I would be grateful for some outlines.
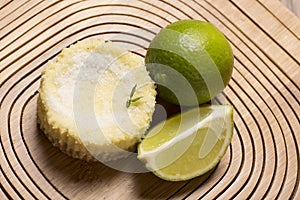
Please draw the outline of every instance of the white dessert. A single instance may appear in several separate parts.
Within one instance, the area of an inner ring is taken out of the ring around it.
[[[42,77],[38,101],[38,119],[41,128],[52,143],[64,152],[73,157],[90,161],[95,160],[108,161],[117,159],[128,155],[128,151],[134,151],[137,144],[149,126],[154,110],[156,93],[154,83],[147,72],[141,57],[127,51],[116,45],[111,42],[105,42],[101,40],[94,39],[83,42],[79,42],[63,50],[55,60],[48,62],[46,67],[42,73]],[[137,86],[131,98],[139,99],[133,102],[128,106],[128,101],[134,87]]]

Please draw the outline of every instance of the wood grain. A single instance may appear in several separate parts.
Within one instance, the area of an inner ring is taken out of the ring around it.
[[[151,1],[141,0],[82,1],[78,0],[33,1],[28,0],[12,1],[5,0],[0,2],[0,79],[1,187],[0,199],[19,199],[200,199],[228,198],[247,199],[300,199],[300,156],[299,152],[300,144],[300,20],[278,1],[254,0],[203,1],[197,0],[155,0]],[[68,157],[52,146],[37,127],[36,118],[36,105],[41,71],[48,60],[53,58],[64,48],[80,40],[93,37],[115,41],[133,52],[144,56],[150,41],[161,28],[174,21],[190,18],[210,21],[224,33],[230,42],[235,56],[234,73],[229,85],[216,100],[220,103],[231,103],[235,109],[235,126],[233,140],[226,154],[215,170],[201,177],[183,182],[169,182],[161,180],[150,173],[133,174],[117,171],[99,163],[88,163]]]
[[[300,1],[296,0],[280,0],[284,5],[294,13],[295,13],[296,16],[300,17]]]

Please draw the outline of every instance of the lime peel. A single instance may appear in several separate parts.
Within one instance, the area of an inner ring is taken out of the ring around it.
[[[225,88],[229,82],[233,71],[234,58],[232,49],[229,42],[220,30],[212,24],[208,22],[197,20],[180,20],[165,27],[154,37],[149,46],[145,58],[146,67],[149,72],[152,79],[156,82],[158,94],[161,98],[173,104],[190,106],[202,104],[208,102]]]

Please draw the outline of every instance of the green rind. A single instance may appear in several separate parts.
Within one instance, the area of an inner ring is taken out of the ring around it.
[[[234,58],[232,50],[229,43],[224,35],[214,26],[211,23],[197,20],[182,20],[171,24],[161,30],[151,42],[145,57],[146,66],[152,78],[158,85],[157,90],[160,97],[171,103],[181,105],[195,105],[207,102],[225,88],[231,78]],[[180,74],[179,76],[173,71],[161,66],[172,68]],[[180,75],[184,76],[185,81],[179,83]],[[194,92],[186,92],[191,86]],[[181,41],[183,37],[187,38],[186,43]],[[184,98],[187,96],[195,96],[195,98]],[[180,87],[187,86],[183,89],[177,89],[179,85]],[[195,48],[190,49],[189,46],[194,46]],[[164,78],[159,77],[163,74]]]

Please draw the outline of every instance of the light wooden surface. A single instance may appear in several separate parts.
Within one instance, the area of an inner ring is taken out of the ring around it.
[[[291,10],[294,14],[300,18],[300,1],[298,0],[280,0],[287,8]]]
[[[178,199],[212,199],[216,198],[225,199],[233,198],[242,199],[250,198],[255,199],[300,199],[299,181],[300,177],[300,124],[300,20],[278,1],[262,0],[239,0],[223,1],[201,0],[165,0],[157,1],[135,0],[87,1],[75,0],[33,1],[24,0],[12,1],[6,0],[0,2],[0,82],[1,184],[0,199]],[[79,40],[92,37],[102,38],[115,41],[136,53],[145,55],[146,49],[154,35],[163,27],[172,22],[188,18],[192,18],[210,21],[224,33],[232,45],[235,57],[235,63],[232,81],[218,100],[234,105],[235,128],[232,143],[225,156],[215,170],[209,174],[189,181],[175,183],[163,181],[150,173],[136,174],[124,173],[105,166],[100,163],[88,163],[70,158],[52,146],[37,127],[36,116],[36,105],[41,71],[47,61],[53,58],[65,47]]]

